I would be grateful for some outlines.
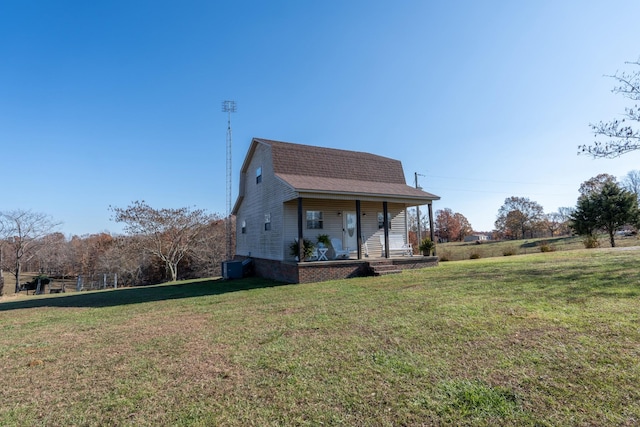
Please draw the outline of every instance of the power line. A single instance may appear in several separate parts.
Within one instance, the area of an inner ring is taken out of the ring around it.
[[[429,190],[431,191],[439,193],[443,191],[450,191],[463,192],[478,193],[501,194],[511,194],[515,191],[495,191],[487,190],[465,189],[449,188],[435,187]],[[575,194],[563,193],[564,194],[554,193],[535,193],[525,192],[530,195],[549,196],[578,196],[578,190],[576,190]]]
[[[433,175],[428,175],[429,178],[452,179],[468,181],[479,182],[499,183],[508,184],[533,185],[556,186],[574,186],[574,184],[564,183],[556,183],[558,182],[551,183],[529,182],[509,181],[493,180],[472,178],[456,177],[452,177]]]

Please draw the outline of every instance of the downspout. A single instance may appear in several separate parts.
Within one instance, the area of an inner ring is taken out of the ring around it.
[[[302,197],[298,197],[298,237],[298,262],[302,262],[304,254],[303,226],[303,208]]]

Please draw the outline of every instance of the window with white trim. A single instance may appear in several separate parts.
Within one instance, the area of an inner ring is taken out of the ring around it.
[[[322,211],[306,211],[306,229],[323,229],[323,215]]]

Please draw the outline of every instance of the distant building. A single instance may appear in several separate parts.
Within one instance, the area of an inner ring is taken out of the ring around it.
[[[464,240],[465,242],[484,241],[490,240],[488,235],[484,234],[472,234],[474,235],[465,236]]]

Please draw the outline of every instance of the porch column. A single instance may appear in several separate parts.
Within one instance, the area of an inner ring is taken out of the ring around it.
[[[428,207],[429,224],[430,228],[430,238],[433,243],[434,241],[434,244],[433,255],[436,256],[436,248],[434,236],[434,228],[433,217],[432,202],[427,205]]]
[[[384,257],[386,258],[390,258],[389,245],[389,235],[388,212],[388,205],[387,201],[383,201],[383,223],[385,248],[384,253]]]
[[[356,222],[357,244],[357,259],[362,259],[362,238],[361,215],[361,201],[356,199],[356,215],[357,219]]]
[[[298,197],[298,255],[298,259],[300,263],[304,258],[304,252],[303,229],[303,208],[302,197]]]

